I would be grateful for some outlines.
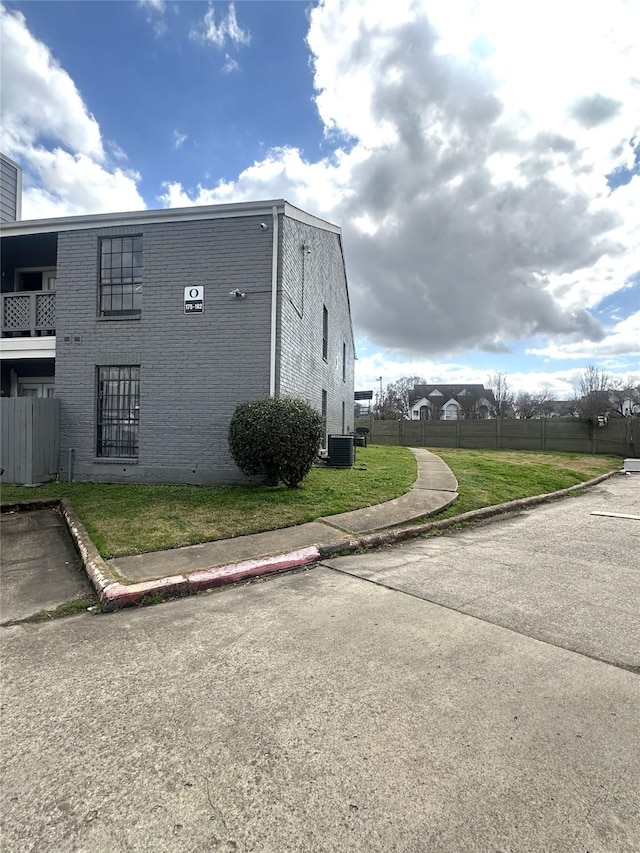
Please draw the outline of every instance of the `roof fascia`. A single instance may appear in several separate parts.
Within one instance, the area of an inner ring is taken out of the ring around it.
[[[284,202],[284,214],[288,217],[302,223],[341,235],[341,228],[325,220],[321,219],[298,208],[285,201]]]
[[[274,205],[278,208],[279,214],[285,212],[286,202],[280,198],[276,200],[178,208],[169,208],[131,212],[96,214],[35,220],[27,220],[2,226],[2,236],[15,236],[121,226],[134,226],[158,223],[233,218],[256,215],[271,217]]]

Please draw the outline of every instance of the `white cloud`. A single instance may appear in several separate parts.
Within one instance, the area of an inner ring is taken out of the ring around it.
[[[526,351],[530,354],[552,359],[583,359],[600,363],[606,365],[610,363],[617,363],[622,356],[626,364],[631,359],[635,359],[636,365],[640,365],[640,310],[630,316],[617,322],[604,339],[598,342],[580,341],[571,343],[551,342],[548,346],[541,348],[533,348]]]
[[[298,149],[285,147],[270,149],[264,160],[255,163],[243,171],[236,181],[218,183],[215,187],[206,188],[199,184],[195,191],[186,191],[179,182],[165,183],[165,191],[158,199],[166,207],[179,207],[255,200],[259,198],[269,198],[284,197],[303,207],[325,216],[336,209],[351,191],[348,184],[353,168],[362,158],[362,152],[359,148],[348,154],[339,151],[335,157],[312,163],[305,160]]]
[[[225,62],[222,69],[224,73],[230,73],[239,69],[239,65],[237,61],[229,56],[229,54],[225,54]]]
[[[181,133],[178,129],[174,129],[173,133],[174,141],[174,148],[178,149],[182,147],[185,142],[190,137],[185,133]]]
[[[221,49],[225,48],[229,43],[235,47],[249,44],[251,39],[249,31],[242,28],[238,23],[234,3],[229,4],[226,14],[220,17],[219,22],[216,23],[216,5],[209,2],[209,7],[200,26],[191,32],[191,37],[198,41],[208,42]]]
[[[155,35],[159,38],[167,32],[168,28],[165,18],[165,13],[167,6],[166,0],[138,0],[138,6],[143,9],[146,13],[147,22],[152,26]]]
[[[145,205],[137,190],[136,183],[140,177],[136,172],[119,169],[108,170],[84,154],[70,153],[59,148],[48,151],[42,148],[33,148],[28,151],[29,166],[39,175],[40,185],[30,187],[24,194],[23,209],[25,220],[88,213],[143,209]]]
[[[113,140],[106,140],[105,147],[114,161],[127,162],[129,158],[127,154],[119,144]]]
[[[72,79],[53,57],[47,47],[30,35],[23,13],[10,12],[0,5],[0,30],[2,42],[1,62],[2,78],[2,131],[1,142],[3,151],[18,153],[25,146],[35,145],[45,137],[53,137],[67,147],[100,161],[104,159],[105,154],[97,121],[88,111]]]
[[[576,0],[506,5],[496,0],[465,0],[460,5],[441,0],[373,4],[364,0],[328,0],[311,9],[308,42],[313,57],[317,107],[329,139],[345,141],[334,156],[311,163],[292,147],[273,150],[231,182],[188,192],[179,184],[166,185],[164,204],[207,203],[282,196],[343,226],[354,316],[358,332],[395,357],[447,356],[473,348],[504,352],[510,342],[527,338],[554,341],[557,346],[607,346],[608,332],[587,310],[624,286],[625,280],[640,268],[640,176],[612,193],[605,176],[615,168],[633,163],[632,139],[640,139],[640,51],[636,38],[639,3],[582,4]]]
[[[0,28],[2,32],[2,113],[0,147],[24,168],[23,212],[24,219],[139,208],[146,207],[137,189],[138,173],[114,166],[110,159],[125,161],[126,155],[115,142],[104,144],[98,123],[88,110],[72,79],[51,54],[48,48],[32,36],[21,12],[8,12],[0,5]]]

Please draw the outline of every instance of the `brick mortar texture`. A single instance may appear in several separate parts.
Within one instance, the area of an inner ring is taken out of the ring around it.
[[[322,389],[327,390],[327,433],[342,433],[342,403],[345,411],[344,429],[353,428],[354,363],[355,354],[349,309],[346,277],[339,235],[285,217],[282,231],[281,274],[282,285],[279,296],[280,330],[278,355],[280,393],[302,397],[321,412]],[[323,323],[323,306],[328,309],[328,354],[325,362],[322,351]],[[343,343],[346,349],[345,382],[342,377]]]

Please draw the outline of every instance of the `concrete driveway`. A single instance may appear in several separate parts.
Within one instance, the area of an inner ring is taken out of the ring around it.
[[[640,478],[614,478],[584,495],[467,531],[248,585],[145,609],[3,628],[1,794],[3,849],[14,851],[386,851],[522,851],[613,853],[640,849],[640,797],[636,774],[640,761],[640,678],[634,673],[633,604],[640,570],[639,521],[590,515],[603,507],[620,513],[637,506]],[[472,566],[490,568],[468,580]],[[445,606],[425,599],[448,595]],[[443,565],[456,579],[446,586]],[[553,595],[541,592],[553,580]]]
[[[21,512],[0,514],[0,534],[2,545],[0,576],[0,623],[27,619],[42,611],[51,611],[75,599],[95,600],[94,591],[83,569],[63,519],[55,509],[47,508]]]
[[[640,476],[618,476],[581,495],[469,529],[450,536],[426,539],[372,554],[328,561],[325,565],[384,586],[430,601],[542,640],[610,663],[640,669]]]

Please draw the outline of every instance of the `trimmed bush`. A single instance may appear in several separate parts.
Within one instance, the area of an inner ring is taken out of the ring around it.
[[[228,437],[230,449],[235,462],[242,471],[249,475],[265,474],[266,484],[275,486],[281,481],[289,488],[296,488],[309,472],[320,447],[325,432],[321,415],[304,400],[290,397],[276,399],[269,398],[238,405],[231,419]]]

